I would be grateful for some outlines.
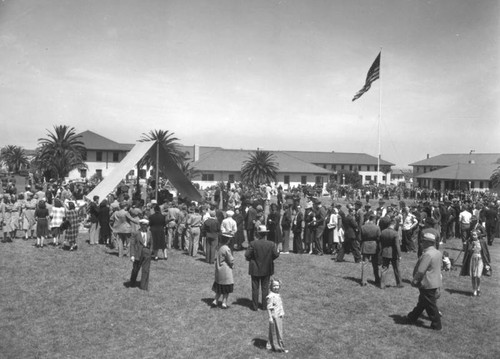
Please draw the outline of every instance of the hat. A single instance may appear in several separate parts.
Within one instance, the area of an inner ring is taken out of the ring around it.
[[[423,237],[423,241],[431,242],[435,243],[436,239],[436,238],[435,234],[428,232],[426,233],[424,233]]]
[[[305,209],[306,208],[307,209],[312,208],[313,204],[312,206],[312,202],[307,202]]]
[[[257,211],[263,211],[263,207],[261,205],[257,205],[256,208]]]
[[[151,204],[154,205],[152,204],[157,204],[157,200],[151,200]]]
[[[145,219],[140,219],[139,222],[142,226],[142,224],[148,225],[149,224],[149,220]]]
[[[340,208],[343,206],[340,204],[336,204],[335,206],[336,208]]]
[[[230,210],[228,210],[227,212],[226,210],[226,214],[228,217],[232,217],[234,215],[234,211]]]
[[[259,225],[257,229],[257,233],[268,233],[269,231],[265,225]]]
[[[356,206],[360,206],[361,207],[362,206],[362,202],[359,200],[358,199],[355,203]]]

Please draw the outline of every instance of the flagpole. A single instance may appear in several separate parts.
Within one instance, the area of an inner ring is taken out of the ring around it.
[[[379,85],[379,108],[378,129],[378,147],[377,168],[377,187],[379,186],[380,182],[380,165],[381,149],[380,128],[381,119],[382,113],[382,89],[381,62],[381,58],[380,56],[379,73],[379,78],[380,82]],[[381,57],[382,46],[380,49],[380,55]]]

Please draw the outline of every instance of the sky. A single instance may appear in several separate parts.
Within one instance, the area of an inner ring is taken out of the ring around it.
[[[158,129],[171,131],[181,144],[244,149],[362,152],[381,157],[399,167],[442,153],[500,153],[500,2],[496,0],[337,0],[43,0],[0,0],[0,147],[11,144],[31,149],[57,125],[70,125],[78,132],[91,130],[117,142],[134,143],[144,133]],[[359,100],[351,101],[356,92],[363,87],[368,70],[381,50],[381,76]]]

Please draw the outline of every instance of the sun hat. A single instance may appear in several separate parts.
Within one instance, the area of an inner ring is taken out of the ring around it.
[[[234,215],[234,211],[230,210],[228,210],[227,212],[226,210],[226,214],[228,217],[232,217]]]
[[[139,220],[140,225],[141,224],[149,225],[147,224],[149,224],[149,220],[147,219],[143,219],[145,218]]]

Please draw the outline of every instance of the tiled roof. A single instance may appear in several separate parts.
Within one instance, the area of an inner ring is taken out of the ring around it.
[[[500,157],[500,153],[474,153],[469,154],[443,154],[419,161],[409,164],[409,166],[450,166],[459,163],[468,163],[472,160],[477,164],[490,164],[499,163]]]
[[[90,150],[123,151],[130,151],[134,146],[134,144],[126,144],[118,143],[102,136],[91,131],[87,130],[77,135],[81,136],[80,140],[83,142],[86,149]]]
[[[441,180],[461,180],[466,181],[471,180],[489,181],[494,170],[500,166],[500,164],[480,164],[458,163],[453,165],[433,171],[418,175],[416,178],[443,179]]]
[[[364,153],[331,152],[317,152],[295,151],[282,151],[302,160],[310,163],[325,164],[341,164],[364,165],[377,165],[377,157],[372,156]],[[393,166],[394,164],[382,159],[380,161],[380,165]]]
[[[197,146],[199,147],[199,159],[203,158],[204,157],[208,154],[216,150],[223,149],[220,147],[200,146]],[[194,146],[190,146],[180,145],[179,148],[182,152],[186,153],[187,151],[188,155],[187,155],[190,159],[194,159]]]
[[[237,150],[216,149],[200,157],[199,161],[195,162],[193,166],[200,171],[208,171],[212,172],[217,171],[240,172],[243,162],[249,159],[250,155],[256,151],[249,150]],[[268,151],[276,156],[276,162],[279,164],[279,173],[312,173],[320,175],[324,175],[331,174],[332,172],[323,168],[319,167],[307,162],[301,160],[292,156],[287,153],[278,151]]]

